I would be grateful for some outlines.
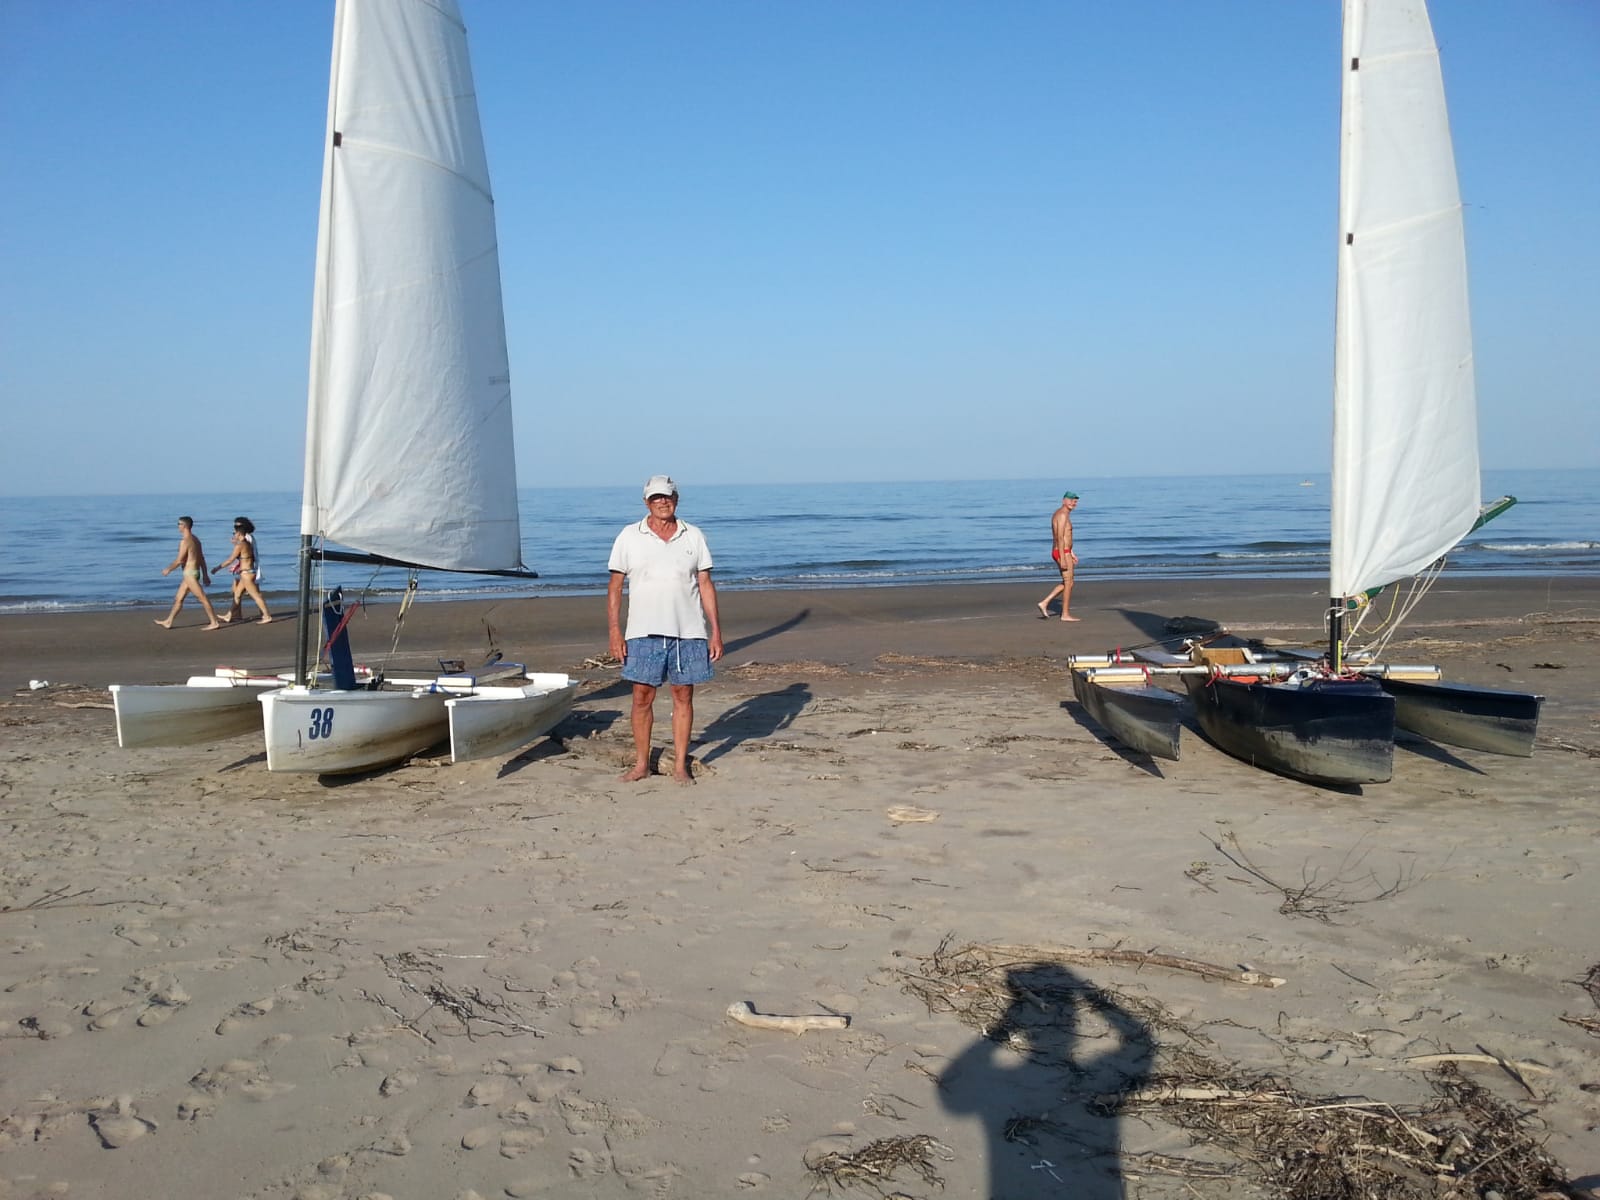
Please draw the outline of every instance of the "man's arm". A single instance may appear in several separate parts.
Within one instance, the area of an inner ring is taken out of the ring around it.
[[[723,646],[720,628],[720,621],[715,587],[709,570],[701,570],[698,575],[701,603],[709,624],[710,634],[708,647],[710,659],[714,662],[723,656]]]
[[[610,655],[620,661],[625,659],[626,649],[621,623],[621,614],[624,574],[618,571],[610,571],[607,595],[608,643]]]

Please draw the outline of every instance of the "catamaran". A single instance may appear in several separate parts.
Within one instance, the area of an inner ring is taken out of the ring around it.
[[[1344,0],[1339,227],[1328,646],[1325,652],[1286,654],[1225,637],[1196,639],[1183,655],[1149,648],[1123,656],[1074,656],[1070,661],[1075,694],[1093,716],[1123,743],[1156,757],[1178,757],[1183,698],[1155,684],[1181,678],[1203,733],[1224,750],[1258,766],[1317,783],[1352,785],[1391,779],[1396,727],[1451,744],[1506,754],[1531,755],[1541,696],[1439,682],[1438,668],[1377,661],[1400,621],[1389,622],[1380,641],[1358,652],[1352,642],[1378,594],[1403,579],[1417,580],[1401,618],[1437,577],[1446,554],[1474,529],[1515,502],[1510,496],[1481,506],[1474,374],[1468,305],[1464,225],[1437,49],[1424,0]]]
[[[393,764],[450,737],[454,760],[504,752],[551,730],[570,710],[578,685],[565,675],[516,672],[516,682],[460,672],[360,687],[351,673],[335,608],[324,614],[334,687],[324,687],[309,669],[313,572],[328,561],[355,561],[423,569],[530,576],[522,564],[508,364],[493,201],[463,22],[454,0],[340,0],[336,6],[314,288],[300,566],[299,631],[295,684],[261,694],[268,770],[347,774]]]
[[[351,663],[338,596],[322,605],[329,629],[328,670],[314,669],[311,591],[314,571],[333,561],[534,577],[522,566],[508,365],[492,197],[462,19],[453,0],[339,0],[336,11],[315,282],[299,592],[299,645],[294,672],[253,672],[229,667],[173,685],[111,685],[119,740],[124,747],[192,745],[263,730],[269,770],[344,773],[390,765],[449,738],[453,761],[504,754],[552,730],[570,711],[578,686],[570,677],[498,661],[479,671],[394,679]]]

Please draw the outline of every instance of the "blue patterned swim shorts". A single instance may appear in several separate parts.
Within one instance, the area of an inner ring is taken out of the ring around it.
[[[667,636],[650,636],[626,640],[626,656],[620,676],[625,680],[656,687],[666,683],[678,686],[707,683],[713,676],[709,653],[709,645],[707,639],[683,639]]]

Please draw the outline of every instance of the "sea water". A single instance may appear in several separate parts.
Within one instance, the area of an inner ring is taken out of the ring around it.
[[[1083,585],[1097,579],[1239,577],[1318,578],[1328,573],[1329,478],[1262,475],[990,481],[700,485],[684,479],[679,515],[703,528],[713,551],[719,588],[859,587],[961,582],[1051,582],[1049,517],[1067,486],[1082,495],[1073,519]],[[255,522],[268,604],[291,609],[297,581],[299,495],[286,493],[0,498],[0,613],[165,606],[176,589],[178,577],[159,574],[178,550],[177,516],[192,515],[212,566],[227,557],[233,517],[246,514]],[[1600,575],[1600,470],[1485,471],[1483,496],[1517,495],[1521,503],[1470,537],[1449,558],[1452,575]],[[631,486],[525,489],[520,494],[524,560],[540,577],[529,581],[429,571],[420,576],[423,599],[603,593],[611,542],[622,525],[645,516],[639,488]],[[329,563],[325,582],[377,599],[405,589],[405,571]],[[213,582],[212,595],[225,597],[231,577]]]

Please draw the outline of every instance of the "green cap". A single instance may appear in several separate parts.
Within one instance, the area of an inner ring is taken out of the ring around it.
[[[1076,500],[1080,498],[1077,493],[1073,491],[1067,491],[1063,493],[1062,499],[1071,499]]]

